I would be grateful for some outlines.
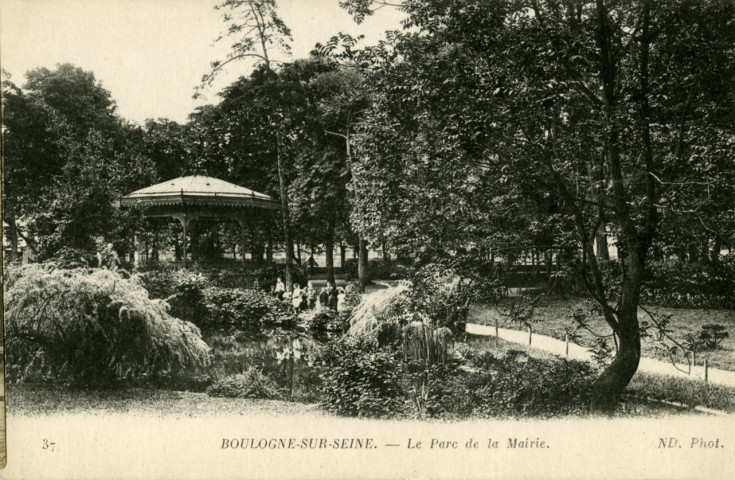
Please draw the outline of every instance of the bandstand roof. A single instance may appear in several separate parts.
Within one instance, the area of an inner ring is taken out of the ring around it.
[[[163,207],[192,206],[205,207],[209,206],[218,207],[247,207],[269,209],[280,209],[280,204],[268,195],[212,177],[197,175],[193,175],[170,180],[135,191],[121,198],[121,205],[136,205],[146,207],[159,206]]]

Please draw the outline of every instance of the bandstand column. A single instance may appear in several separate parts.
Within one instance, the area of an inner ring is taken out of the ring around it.
[[[246,261],[246,255],[247,237],[246,232],[247,234],[247,221],[245,217],[238,217],[237,221],[240,227],[240,240],[241,260],[244,264]]]
[[[185,269],[187,265],[187,236],[188,226],[191,221],[195,219],[195,217],[190,217],[184,214],[185,215],[175,215],[174,217],[181,222],[183,231],[182,236],[182,261]]]

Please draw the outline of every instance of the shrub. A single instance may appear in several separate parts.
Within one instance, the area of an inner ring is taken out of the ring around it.
[[[292,325],[296,322],[296,315],[288,305],[281,301],[260,290],[246,289],[227,289],[212,287],[203,291],[206,303],[206,314],[199,319],[198,325],[203,329],[209,331],[217,329],[231,329],[257,331],[265,327]]]
[[[390,330],[400,335],[400,329],[415,320],[435,328],[447,327],[455,336],[463,335],[472,300],[480,293],[476,285],[459,277],[452,269],[436,264],[430,264],[421,268],[411,280],[403,282],[397,287],[389,288],[371,295],[352,311],[350,335],[369,335],[373,337],[380,331],[385,333],[387,328],[384,324],[390,324]]]
[[[725,326],[718,324],[706,324],[701,326],[700,332],[696,335],[692,334],[686,334],[686,343],[690,349],[694,351],[713,350],[719,348],[720,344],[724,339],[729,337],[729,332],[727,332]]]
[[[211,385],[207,390],[208,395],[214,397],[237,398],[266,399],[276,399],[281,398],[281,394],[277,385],[271,378],[264,374],[258,369],[252,367],[241,374],[231,375],[218,380]]]
[[[398,415],[403,409],[405,395],[402,386],[401,365],[394,352],[380,349],[373,344],[353,339],[330,342],[319,353],[318,362],[322,383],[321,392],[324,398],[324,405],[329,411],[341,415],[364,417],[384,417]]]
[[[199,278],[187,279],[174,287],[175,295],[165,298],[171,307],[170,312],[175,317],[192,322],[199,325],[201,319],[207,315],[207,306],[204,291],[206,287],[206,281],[200,277]]]
[[[588,408],[592,383],[595,377],[595,371],[588,363],[559,359],[547,360],[530,357],[526,353],[516,350],[509,350],[503,358],[497,358],[487,355],[474,359],[474,364],[480,370],[479,377],[483,379],[482,385],[473,385],[471,389],[473,400],[473,413],[478,416],[548,416],[578,414],[584,414]]]
[[[735,308],[735,259],[723,258],[716,267],[706,263],[696,263],[673,260],[653,260],[647,263],[646,275],[642,293],[642,300],[649,302],[676,308]]]
[[[343,328],[340,316],[333,310],[321,308],[315,308],[315,309],[303,312],[298,317],[303,320],[309,329],[314,332],[339,331],[343,331]]]
[[[137,278],[125,278],[117,272],[105,269],[80,269],[60,270],[48,265],[26,265],[8,274],[5,296],[7,335],[8,374],[11,380],[52,379],[87,385],[111,384],[123,378],[175,377],[200,374],[210,363],[209,349],[202,339],[198,328],[191,323],[174,318],[167,312],[168,306],[163,300],[152,300]]]
[[[138,275],[143,286],[148,290],[150,298],[155,299],[166,299],[180,292],[179,287],[186,285],[197,285],[201,288],[205,287],[207,282],[206,278],[200,273],[194,271],[168,266],[164,264],[151,264],[151,266],[144,271],[139,272]]]
[[[139,278],[151,297],[165,299],[170,306],[169,313],[174,317],[194,323],[201,327],[201,320],[207,313],[204,291],[208,284],[207,278],[200,273],[183,269],[178,269],[165,266],[156,265],[148,270],[139,274]]]
[[[454,269],[438,264],[428,264],[417,271],[411,280],[407,294],[410,300],[411,309],[420,317],[416,319],[430,319],[433,326],[449,328],[456,335],[464,334],[471,304],[479,291],[473,283],[460,277]]]
[[[413,404],[419,417],[454,419],[470,417],[475,409],[475,401],[474,392],[491,382],[491,376],[483,372],[476,372],[472,373],[459,369],[456,364],[435,365],[426,372],[425,390],[422,404],[414,400]],[[414,381],[413,386],[419,383]]]
[[[349,321],[350,325],[348,336],[355,338],[367,338],[382,345],[396,344],[400,340],[401,328],[412,320],[409,300],[406,294],[408,284],[401,285],[379,291],[365,298],[353,311]]]

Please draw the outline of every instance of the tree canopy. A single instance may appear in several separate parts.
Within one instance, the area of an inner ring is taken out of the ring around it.
[[[675,235],[676,227],[689,223],[683,234],[689,240],[696,237],[732,238],[732,203],[720,201],[732,194],[734,49],[733,5],[729,2],[666,2],[544,1],[534,2],[457,0],[402,3],[410,30],[392,33],[381,48],[364,51],[374,66],[368,83],[375,86],[375,99],[359,126],[353,187],[361,192],[361,200],[351,214],[359,233],[390,236],[393,242],[410,250],[447,251],[463,244],[516,238],[573,245],[587,290],[598,301],[621,347],[615,360],[596,383],[595,407],[607,408],[636,371],[640,355],[638,311],[645,261],[664,234]],[[622,275],[611,282],[603,275],[594,242],[599,232],[613,234],[623,262]],[[353,8],[369,6],[371,2],[349,2]]]

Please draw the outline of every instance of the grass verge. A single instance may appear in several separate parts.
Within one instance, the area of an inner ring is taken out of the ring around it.
[[[661,400],[680,403],[690,407],[701,406],[730,413],[735,413],[735,388],[719,385],[705,384],[700,380],[696,380],[643,373],[638,371],[627,388],[627,392],[636,395]]]

